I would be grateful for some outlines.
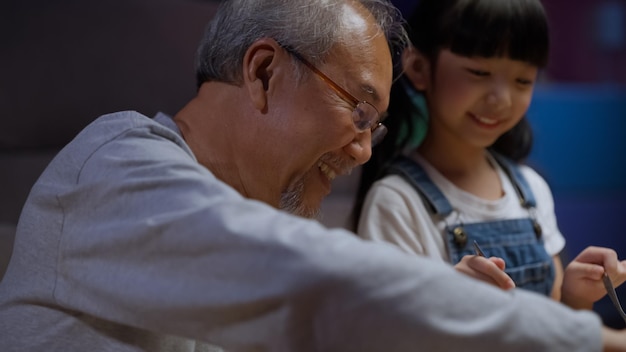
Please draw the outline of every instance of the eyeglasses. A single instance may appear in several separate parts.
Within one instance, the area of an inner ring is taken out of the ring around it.
[[[363,132],[369,129],[371,132],[371,143],[372,147],[382,141],[387,132],[387,128],[381,122],[384,118],[372,104],[366,101],[361,101],[348,92],[336,83],[296,51],[288,47],[283,46],[283,48],[306,66],[318,76],[323,81],[347,102],[353,106],[352,117],[354,125],[359,132]]]

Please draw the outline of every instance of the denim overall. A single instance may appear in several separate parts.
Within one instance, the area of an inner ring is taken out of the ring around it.
[[[445,231],[446,243],[451,263],[457,264],[464,255],[475,254],[473,250],[473,242],[477,241],[487,258],[493,256],[503,258],[506,263],[505,271],[514,281],[516,286],[550,296],[555,277],[553,259],[545,250],[540,226],[532,217],[536,202],[528,184],[514,163],[503,157],[492,153],[494,158],[508,176],[517,192],[521,205],[529,211],[529,218],[513,219],[464,224],[463,223],[447,224]],[[402,176],[415,188],[432,214],[444,219],[453,212],[452,206],[440,190],[431,180],[421,166],[414,161],[406,157],[400,157],[391,165],[388,173]]]

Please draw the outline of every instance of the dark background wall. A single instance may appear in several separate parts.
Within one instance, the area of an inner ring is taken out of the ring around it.
[[[82,0],[0,0],[0,278],[3,273],[11,254],[14,232],[22,206],[34,182],[52,157],[86,125],[100,115],[119,110],[133,109],[150,116],[159,111],[173,114],[195,94],[194,54],[206,23],[213,15],[218,2],[193,0],[110,0],[104,1]]]
[[[113,0],[101,1],[79,0],[0,0],[0,230],[0,238],[10,239],[0,243],[0,268],[9,257],[12,235],[23,203],[33,183],[47,163],[81,128],[100,115],[113,111],[131,109],[151,116],[158,111],[174,114],[195,92],[194,54],[205,24],[213,15],[218,2],[194,0]],[[626,52],[626,0],[544,0],[551,27],[551,62],[543,73],[529,113],[536,139],[530,162],[544,175],[553,189],[560,226],[568,241],[565,259],[570,258],[588,245],[611,246],[626,259],[626,240],[621,219],[626,209],[626,169],[623,164],[626,147]],[[351,204],[355,178],[337,181],[334,192],[325,204],[327,224],[341,226]],[[623,325],[606,299],[595,307],[608,323],[617,326]],[[396,4],[407,13],[413,7],[414,0],[396,0]],[[620,288],[620,293],[626,302],[626,288]]]
[[[159,110],[173,114],[195,93],[194,60],[195,50],[206,24],[216,10],[217,2],[184,0],[118,0],[96,1],[70,0],[57,1],[35,0],[3,0],[0,4],[0,100],[1,125],[0,132],[0,181],[5,187],[0,188],[0,222],[16,222],[21,206],[30,187],[49,159],[81,129],[98,116],[112,111],[132,109],[151,116]]]
[[[55,148],[65,144],[81,127],[102,113],[123,109],[136,109],[151,115],[160,108],[173,113],[195,92],[193,64],[194,52],[206,23],[212,16],[217,3],[186,0],[118,0],[96,1],[67,0],[59,1],[33,0],[2,0],[0,11],[0,78],[0,108],[3,113],[3,127],[0,131],[0,148],[7,149],[40,148],[45,147]]]

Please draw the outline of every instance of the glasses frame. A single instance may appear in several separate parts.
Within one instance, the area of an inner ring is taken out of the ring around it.
[[[386,116],[382,115],[374,105],[364,100],[360,100],[339,85],[296,51],[289,47],[283,46],[284,49],[302,63],[314,73],[324,82],[347,102],[353,106],[353,112],[354,114],[359,105],[366,104],[372,107],[377,114],[377,119],[374,120],[369,127],[364,128],[360,128],[354,120],[353,122],[355,127],[359,132],[363,132],[369,129],[372,135],[372,146],[378,143],[383,138],[387,131],[386,127],[382,123],[382,122]]]

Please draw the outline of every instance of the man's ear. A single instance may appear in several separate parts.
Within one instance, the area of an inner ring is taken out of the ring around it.
[[[431,79],[431,66],[429,60],[419,51],[415,47],[411,46],[403,51],[402,56],[402,62],[404,73],[418,91],[423,91],[427,89]]]
[[[280,55],[280,47],[277,42],[270,38],[262,38],[253,43],[245,53],[243,61],[243,83],[254,106],[261,111],[265,111],[267,107],[268,92],[270,88],[270,83],[276,70],[277,62],[277,54]]]

